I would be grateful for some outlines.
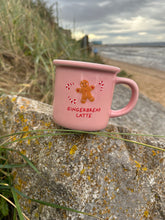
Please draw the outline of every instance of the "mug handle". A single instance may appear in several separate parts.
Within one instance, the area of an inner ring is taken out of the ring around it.
[[[111,110],[110,113],[110,118],[118,117],[128,113],[129,112],[134,108],[136,104],[138,99],[139,91],[137,84],[132,80],[127,78],[117,77],[116,76],[116,80],[115,84],[124,84],[128,85],[131,88],[132,92],[131,98],[129,102],[124,108],[117,110]]]

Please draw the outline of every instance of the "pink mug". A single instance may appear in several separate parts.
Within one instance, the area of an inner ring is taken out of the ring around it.
[[[60,125],[67,128],[78,130],[91,131],[100,130],[104,129],[107,125],[110,118],[117,117],[126,114],[132,110],[136,104],[138,97],[138,89],[137,85],[133,80],[125,78],[117,77],[117,73],[121,70],[117,67],[107,65],[92,63],[76,61],[64,60],[55,60],[52,62],[56,65],[55,85],[54,90],[53,113],[53,117],[55,122]],[[113,95],[115,85],[120,83],[127,84],[132,90],[132,95],[130,100],[128,104],[123,108],[119,110],[111,110],[111,106]]]

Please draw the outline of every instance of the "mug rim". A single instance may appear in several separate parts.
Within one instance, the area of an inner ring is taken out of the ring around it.
[[[99,70],[109,72],[116,74],[120,72],[120,68],[118,67],[113,66],[109,65],[95,63],[89,62],[79,61],[69,60],[55,59],[54,61],[53,59],[53,64],[55,64],[55,66],[59,66],[74,67],[88,69]]]

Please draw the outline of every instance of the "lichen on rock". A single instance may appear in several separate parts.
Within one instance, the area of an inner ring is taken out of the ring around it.
[[[29,158],[41,173],[39,176],[30,166],[13,170],[14,182],[14,186],[20,191],[32,198],[49,202],[68,207],[94,215],[104,219],[138,219],[165,219],[165,199],[164,195],[165,183],[165,156],[164,152],[147,148],[136,144],[124,141],[122,138],[153,145],[161,148],[165,148],[164,140],[152,137],[130,136],[118,134],[118,139],[111,138],[106,136],[96,136],[98,135],[80,133],[64,135],[56,135],[58,131],[52,130],[47,131],[42,129],[59,129],[60,127],[53,122],[52,115],[52,106],[29,99],[15,96],[2,96],[0,99],[0,120],[1,126],[0,130],[1,134],[12,133],[22,131],[28,132],[11,138],[26,138],[17,142],[13,142],[9,147],[18,150]],[[95,219],[95,218],[76,213],[44,206],[30,201],[30,200],[20,197],[19,200],[23,211],[29,218],[34,220],[71,219]],[[109,125],[103,132],[130,133],[133,132],[125,127],[118,127],[113,125]],[[12,152],[10,158],[12,163],[22,162],[22,158],[17,154]],[[32,138],[37,134],[41,137]]]

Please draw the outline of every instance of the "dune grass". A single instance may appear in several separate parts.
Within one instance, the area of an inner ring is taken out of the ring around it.
[[[65,30],[59,26],[58,22],[59,18],[53,13],[59,9],[53,10],[53,6],[48,7],[44,1],[40,0],[35,1],[31,0],[1,0],[0,11],[0,86],[0,94],[4,93],[9,94],[18,94],[36,99],[48,103],[52,102],[53,87],[55,71],[52,63],[53,59],[68,59],[88,61],[95,61],[95,58],[84,52],[80,47],[80,43],[73,39],[72,39],[70,30]]]

